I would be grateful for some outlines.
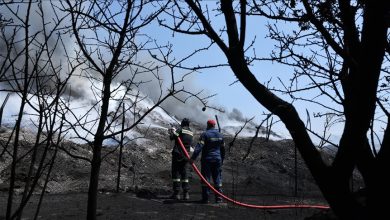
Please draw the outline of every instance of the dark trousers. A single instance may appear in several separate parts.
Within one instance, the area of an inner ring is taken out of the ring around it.
[[[222,192],[222,164],[221,160],[217,159],[215,160],[209,160],[211,161],[203,160],[201,162],[201,173],[210,184],[211,177],[213,179],[214,187],[217,191]],[[204,184],[202,184],[202,200],[208,200],[209,195],[210,193],[210,189]],[[217,194],[215,197],[217,199],[221,198]]]
[[[171,168],[172,173],[173,189],[174,192],[179,192],[180,190],[180,186],[183,190],[183,192],[185,192],[189,191],[189,180],[188,176],[189,170],[188,172],[189,163],[182,157],[178,157],[180,156],[173,155],[172,158],[172,170]]]

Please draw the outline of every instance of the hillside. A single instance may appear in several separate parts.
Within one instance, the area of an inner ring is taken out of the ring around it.
[[[291,140],[267,141],[263,138],[257,138],[248,157],[242,160],[247,151],[251,138],[246,137],[237,139],[231,147],[227,146],[226,160],[223,167],[223,181],[225,194],[243,202],[267,204],[304,203],[315,204],[326,204],[307,169],[298,155],[297,160],[297,182],[295,182],[295,170],[294,145]],[[119,197],[126,195],[132,195],[152,201],[166,198],[171,192],[170,163],[170,155],[173,143],[168,138],[166,129],[159,127],[149,128],[147,137],[130,143],[124,147],[122,164],[120,189],[122,196],[115,194]],[[59,150],[54,166],[51,178],[46,190],[48,200],[55,195],[63,196],[75,194],[84,199],[88,190],[89,173],[90,169],[89,162],[74,158],[68,154],[91,157],[91,150],[86,146],[67,141],[62,146],[65,150]],[[103,148],[103,155],[109,154],[103,159],[99,183],[101,195],[112,197],[111,193],[115,192],[118,162],[118,151],[113,152],[114,146],[110,145]],[[7,193],[10,162],[10,157],[6,154],[1,158],[0,175],[0,191],[2,191],[0,213],[5,213],[5,193]],[[31,155],[27,155],[18,167],[16,186],[18,193],[22,191]],[[200,190],[199,179],[193,171],[191,175],[192,197],[193,201],[200,199],[199,190]],[[26,131],[22,136],[24,138],[20,155],[27,151],[32,144],[33,136]],[[11,131],[3,128],[0,137],[0,142],[4,145]],[[226,144],[230,143],[232,136],[226,136]],[[311,210],[308,215],[318,212],[317,210]],[[196,129],[196,137],[202,130]],[[42,187],[43,181],[38,185]],[[198,125],[193,127],[202,127]]]
[[[171,151],[174,143],[168,139],[167,128],[177,125],[178,119],[162,108],[156,108],[135,128],[125,133],[119,189],[119,194],[115,193],[117,184],[119,156],[118,143],[112,139],[105,140],[102,152],[103,157],[99,181],[99,204],[107,209],[99,208],[98,213],[104,219],[203,219],[195,214],[200,210],[218,218],[235,219],[239,216],[246,216],[250,219],[259,217],[257,212],[229,204],[222,205],[222,209],[216,209],[213,205],[201,206],[195,202],[200,199],[200,178],[192,171],[190,176],[191,200],[187,203],[172,204],[167,198],[171,193]],[[260,137],[256,138],[249,154],[248,149],[257,125],[250,121],[231,145],[233,137],[246,121],[237,109],[232,112],[219,115],[225,140],[227,153],[223,168],[223,190],[226,195],[241,202],[269,205],[280,204],[326,204],[298,153],[295,160],[295,150],[293,142],[274,132],[270,133],[270,141],[264,138],[264,127],[260,131]],[[60,145],[50,146],[45,162],[49,162],[53,156],[57,152],[48,184],[45,190],[45,195],[41,212],[41,219],[51,219],[54,214],[56,219],[83,219],[85,215],[92,150],[82,139],[77,138],[75,130],[69,130]],[[0,220],[5,213],[12,158],[11,156],[13,141],[11,137],[16,113],[8,104],[5,109],[3,125],[0,130],[1,155],[0,160]],[[27,113],[22,122],[23,128],[21,133],[18,154],[21,158],[17,163],[15,189],[17,202],[24,189],[26,178],[33,155],[31,150],[35,142],[36,129],[33,122],[37,120],[27,109]],[[265,218],[280,219],[301,219],[320,212],[314,209],[302,210],[261,210]],[[36,190],[25,210],[25,217],[32,216],[44,183],[44,177],[38,179]],[[81,100],[75,99],[69,104],[81,115],[89,113],[92,101],[85,97]],[[137,105],[137,113],[142,114],[153,106],[153,100],[145,99]],[[77,130],[78,135],[92,141],[91,133],[97,128],[88,125],[83,129]],[[195,122],[199,115],[190,123],[197,140],[206,125]],[[131,123],[135,116],[129,112],[125,112],[126,122]],[[42,155],[45,144],[40,144],[37,153],[38,162]],[[76,120],[75,115],[66,115],[69,124]],[[113,100],[110,111],[114,111],[119,104]],[[18,103],[18,96],[11,96],[10,103]],[[193,211],[189,217],[187,212],[182,211],[186,207]],[[95,112],[89,116],[91,121],[99,115]],[[150,213],[140,218],[137,213]],[[167,204],[173,213],[166,213]],[[120,123],[112,130],[117,130]],[[324,152],[326,158],[331,157]],[[34,170],[39,166],[36,162]],[[210,117],[204,115],[200,118]],[[198,168],[201,163],[197,161]]]

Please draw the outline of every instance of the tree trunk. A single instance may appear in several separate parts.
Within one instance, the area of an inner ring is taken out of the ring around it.
[[[8,100],[11,93],[8,93],[3,102],[0,108],[0,126],[1,128],[2,121],[3,111]]]
[[[121,133],[120,144],[118,163],[117,180],[116,192],[119,193],[120,185],[121,169],[122,163],[123,145],[124,138],[125,120],[125,105],[126,104],[122,103],[122,126]]]
[[[88,196],[87,217],[88,220],[95,220],[96,218],[97,201],[98,185],[99,175],[101,163],[101,153],[102,141],[96,141],[94,142],[93,151],[93,156],[91,165],[90,186],[89,184]]]
[[[229,58],[229,63],[236,76],[252,95],[264,106],[270,111],[281,119],[289,131],[293,139],[296,146],[314,178],[325,198],[338,216],[347,218],[352,216],[359,217],[361,208],[352,197],[352,196],[349,190],[349,179],[342,175],[335,176],[334,170],[326,166],[322,160],[321,156],[312,142],[307,132],[304,124],[300,119],[298,114],[293,106],[274,95],[258,82],[247,66],[244,59],[237,59],[241,56],[231,55]],[[240,54],[237,50],[234,54]]]

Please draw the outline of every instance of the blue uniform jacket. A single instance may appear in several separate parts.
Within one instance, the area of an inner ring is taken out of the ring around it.
[[[191,158],[191,159],[195,160],[202,151],[202,156],[201,161],[205,160],[209,161],[214,160],[219,160],[223,161],[224,159],[225,153],[224,142],[223,137],[221,133],[219,133],[217,129],[209,129],[202,133],[202,134],[199,141],[196,146],[193,154]]]

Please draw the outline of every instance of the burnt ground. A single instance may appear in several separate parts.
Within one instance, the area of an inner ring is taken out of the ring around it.
[[[100,193],[98,197],[98,204],[97,215],[98,219],[241,219],[273,219],[277,220],[288,219],[303,219],[318,214],[320,211],[313,209],[305,209],[265,210],[244,208],[229,204],[210,204],[206,205],[197,203],[200,196],[199,192],[192,192],[192,199],[187,202],[173,202],[167,199],[162,195],[152,199],[138,197],[132,193]],[[38,219],[85,219],[86,215],[86,207],[87,197],[86,193],[68,193],[66,194],[50,194],[46,195]],[[295,200],[292,198],[270,196],[254,195],[252,199],[247,196],[247,200],[252,200],[258,204],[275,204],[273,203],[284,204]],[[23,219],[33,219],[32,217],[35,212],[35,208],[33,206],[36,202],[34,197],[25,211]],[[1,210],[3,214],[5,210],[5,205],[2,200],[2,206]]]
[[[115,192],[116,186],[118,155],[116,150],[113,154],[114,147],[105,147],[103,151],[105,156],[102,165],[99,185],[98,206],[98,219],[241,219],[332,219],[332,213],[314,209],[297,209],[267,210],[244,208],[230,203],[216,204],[211,203],[206,205],[197,203],[200,199],[200,180],[192,170],[191,175],[191,200],[184,202],[176,202],[168,199],[171,189],[170,166],[170,153],[173,143],[169,141],[164,130],[155,128],[151,130],[149,139],[142,139],[125,146],[121,170],[120,194]],[[298,204],[327,204],[321,195],[305,165],[298,154],[297,161],[297,169],[295,169],[294,143],[290,140],[276,141],[267,141],[261,137],[257,139],[248,157],[244,160],[251,138],[242,138],[235,141],[232,147],[227,146],[226,160],[223,169],[223,188],[225,194],[242,202],[261,205]],[[54,168],[45,195],[38,219],[85,219],[86,214],[87,194],[90,168],[88,161],[76,158],[60,150],[57,156]],[[9,155],[5,154],[0,158],[0,219],[5,217],[10,161]],[[22,191],[30,159],[28,154],[18,165],[16,187],[16,203]],[[66,142],[61,146],[72,154],[89,158],[92,150],[87,146]],[[24,212],[23,219],[33,219],[38,195],[34,195],[29,202]],[[21,152],[27,152],[32,143],[27,131],[21,146]],[[0,142],[4,145],[8,132],[4,130],[0,135]],[[41,189],[43,185],[42,180],[38,185],[37,190]],[[230,143],[231,138],[227,137],[225,142]],[[53,148],[48,155],[53,153]]]

